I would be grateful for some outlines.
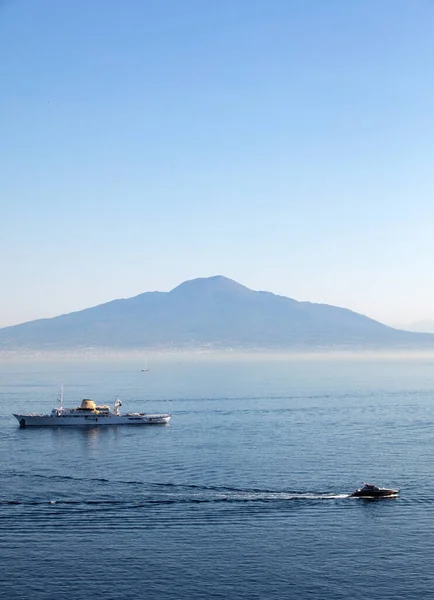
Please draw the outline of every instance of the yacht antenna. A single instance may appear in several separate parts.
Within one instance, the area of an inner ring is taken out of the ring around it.
[[[63,383],[60,390],[60,391],[58,395],[58,400],[60,404],[60,409],[63,409],[63,400],[64,388]]]

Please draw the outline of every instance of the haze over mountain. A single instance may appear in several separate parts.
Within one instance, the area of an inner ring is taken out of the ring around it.
[[[417,321],[405,326],[405,330],[413,332],[434,333],[434,321],[427,319],[428,320]]]
[[[222,275],[186,281],[169,292],[147,292],[128,299],[119,299],[80,311],[47,319],[42,319],[0,329],[0,350],[37,349],[109,348],[114,349],[194,349],[207,348],[220,349],[229,348],[249,350],[258,349],[314,349],[331,347],[354,348],[434,347],[434,335],[415,333],[394,329],[353,311],[328,305],[303,302],[264,291],[254,291]]]

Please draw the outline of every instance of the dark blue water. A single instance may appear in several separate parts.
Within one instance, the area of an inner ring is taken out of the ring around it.
[[[150,372],[140,373],[140,361],[3,363],[0,367],[0,597],[11,599],[139,599],[250,599],[305,598],[323,600],[429,597],[434,587],[434,362],[430,360],[253,360],[162,358],[149,361]],[[119,393],[126,410],[170,411],[174,416],[169,426],[74,429],[20,429],[11,412],[50,411],[63,382],[66,406],[77,405],[84,396],[111,404]],[[346,495],[364,481],[402,488],[400,498],[378,501],[350,500]]]

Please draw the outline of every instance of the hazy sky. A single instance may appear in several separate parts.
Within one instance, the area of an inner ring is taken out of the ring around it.
[[[0,0],[0,326],[77,310],[120,297],[128,297],[150,290],[168,291],[186,279],[222,274],[252,288],[267,290],[298,299],[344,306],[387,323],[405,323],[434,316],[434,4],[433,0]]]

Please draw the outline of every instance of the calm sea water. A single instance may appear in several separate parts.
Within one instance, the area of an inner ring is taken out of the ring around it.
[[[430,359],[303,360],[288,358],[269,360],[150,358],[150,372],[140,373],[140,361],[3,362],[0,366],[0,598],[11,599],[139,599],[250,599],[305,598],[317,600],[429,597],[434,587],[434,360]],[[174,417],[168,426],[73,429],[20,429],[10,413],[50,411],[63,382],[66,406],[77,405],[84,396],[111,404],[119,393],[125,410],[171,411]],[[365,481],[402,488],[400,498],[377,501],[350,499],[346,495]]]

